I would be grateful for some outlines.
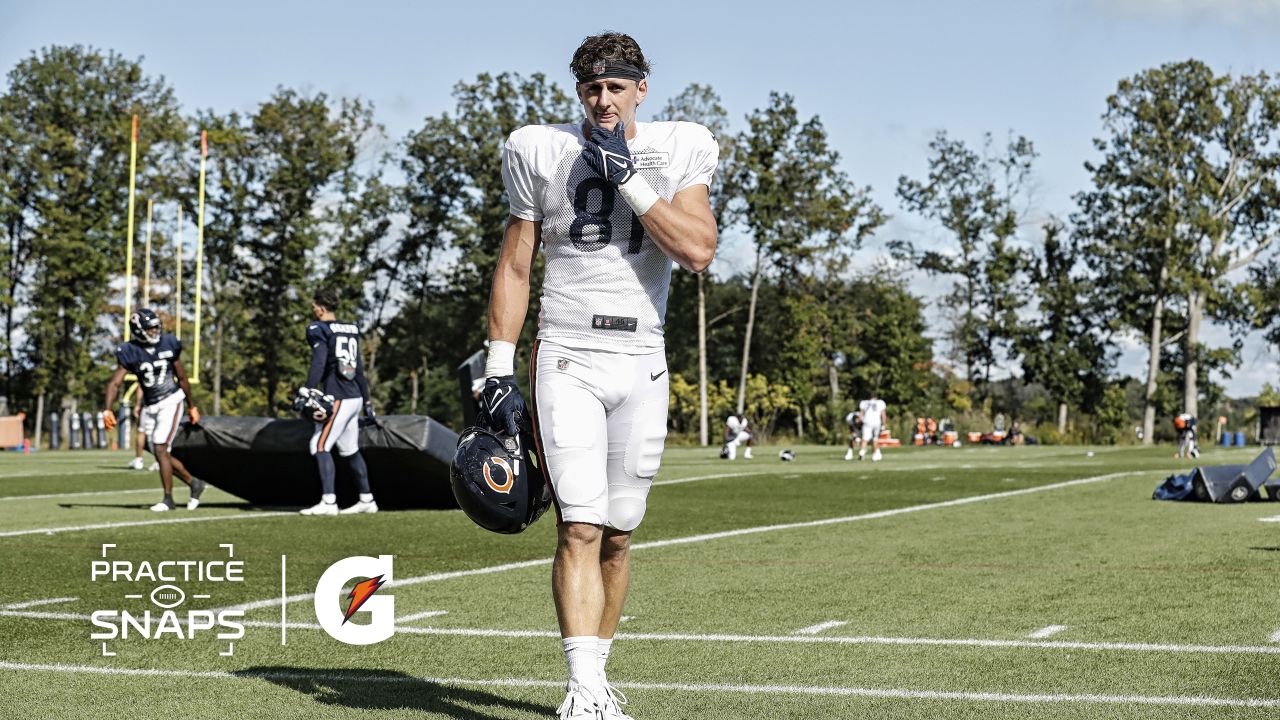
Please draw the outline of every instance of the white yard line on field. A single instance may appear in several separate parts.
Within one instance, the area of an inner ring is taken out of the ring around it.
[[[1270,636],[1269,638],[1269,642],[1280,643],[1280,630],[1278,630]]]
[[[1280,515],[1268,517],[1259,518],[1258,520],[1262,522],[1280,522]]]
[[[966,701],[971,702],[1020,703],[1080,703],[1085,704],[1271,708],[1280,706],[1280,698],[1233,698],[1198,696],[1164,696],[1077,694],[1028,694],[829,686],[659,683],[620,683],[616,685],[623,689],[737,694],[823,696]],[[247,670],[238,672],[27,663],[0,661],[0,670],[117,676],[182,678],[227,680],[244,679],[328,681],[351,681],[396,684],[412,683],[472,687],[507,687],[563,689],[563,680],[520,678],[473,679],[469,678],[423,677],[395,674],[381,676],[365,671]]]
[[[1044,639],[1068,629],[1067,626],[1061,625],[1049,625],[1033,632],[1027,636],[1034,639]]]
[[[103,529],[197,522],[255,519],[296,515],[292,512],[241,512],[234,515],[204,515],[196,517],[173,518],[144,521],[138,521],[92,524],[92,525],[51,527],[0,532],[0,537],[9,537],[40,534],[51,535],[59,533]]]
[[[930,646],[1045,650],[1178,653],[1221,655],[1280,655],[1280,646],[1195,645],[1125,642],[1097,642],[976,638],[938,638],[875,636],[803,635],[749,635],[714,633],[639,633],[619,632],[614,637],[619,640],[661,642],[828,645]],[[396,626],[396,634],[480,638],[524,639],[560,638],[560,632],[553,630],[530,630]],[[90,621],[91,614],[17,610],[0,610],[0,617],[71,621]],[[247,627],[279,629],[282,625],[277,621],[240,620]],[[318,623],[288,622],[287,629],[322,631]],[[186,620],[179,619],[178,624],[186,624]]]
[[[76,497],[102,495],[148,493],[154,493],[159,489],[153,486],[148,488],[92,491],[14,496],[0,497],[0,502],[4,501],[50,499]]]
[[[793,635],[816,635],[826,630],[847,625],[848,621],[839,621],[834,620],[821,623],[793,631]]]
[[[407,623],[422,619],[440,616],[448,614],[447,610],[434,610],[415,613],[395,618],[395,624]]]
[[[1154,471],[1145,470],[1113,473],[1033,487],[954,499],[857,515],[781,524],[761,526],[632,544],[631,551],[703,542],[713,540],[787,530],[809,528],[883,518],[927,510],[940,509],[1106,481],[1124,476],[1150,474]],[[385,584],[386,588],[399,587],[546,565],[552,564],[552,557],[472,569],[437,573],[394,580]],[[301,593],[282,598],[276,597],[220,608],[216,610],[249,610],[277,606],[282,602],[297,602],[311,600],[315,593]]]
[[[776,474],[771,471],[758,471],[751,472],[724,473],[656,481],[652,482],[653,486],[679,484],[706,480],[737,477],[765,475]]]
[[[17,479],[35,477],[53,477],[58,478],[70,476],[93,475],[123,473],[132,471],[128,468],[121,467],[119,468],[105,468],[82,470],[56,471],[49,471],[45,470],[14,473],[0,473],[0,482],[10,479]]]
[[[11,610],[15,610],[46,605],[63,603],[78,600],[78,597],[60,597],[58,598],[51,598],[12,603],[0,606],[0,609]]]

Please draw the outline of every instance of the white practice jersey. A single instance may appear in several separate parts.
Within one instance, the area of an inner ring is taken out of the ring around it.
[[[740,419],[736,416],[731,415],[726,420],[726,425],[727,429],[735,433],[747,430],[747,423],[745,419]]]
[[[636,353],[649,353],[664,347],[663,330],[672,262],[646,234],[637,216],[609,182],[597,175],[581,157],[585,146],[580,124],[530,125],[513,132],[506,142],[501,166],[512,216],[541,223],[541,236],[546,262],[538,337],[572,347]],[[718,160],[718,146],[712,134],[704,126],[686,122],[637,123],[637,137],[627,142],[638,171],[661,197],[669,201],[678,193],[696,184],[710,185]]]
[[[859,405],[862,415],[864,424],[874,426],[879,426],[883,424],[883,414],[887,407],[885,401],[878,399],[863,400]]]

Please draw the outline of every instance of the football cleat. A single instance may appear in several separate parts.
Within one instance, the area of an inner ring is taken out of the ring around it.
[[[846,451],[844,458],[845,461],[849,461],[853,459],[853,452],[852,447]]]
[[[190,498],[187,504],[188,511],[194,510],[199,506],[201,496],[207,486],[206,482],[197,478],[193,478],[190,487]]]
[[[172,503],[163,500],[155,504],[150,509],[155,512],[163,512],[172,510],[176,507]]]
[[[882,460],[882,456],[881,452],[878,448],[872,453],[872,458],[873,462],[877,462]]]
[[[744,452],[744,459],[753,459],[752,451],[752,447],[747,447]]]
[[[151,465],[149,466],[148,470],[151,472],[155,472],[159,470],[160,466],[158,461],[153,461]]]
[[[148,308],[141,308],[131,314],[129,322],[132,335],[140,342],[149,345],[156,345],[161,340],[162,322],[154,311]]]
[[[601,717],[601,710],[596,700],[588,690],[581,685],[571,681],[569,685],[565,699],[556,711],[560,720],[584,719]]]
[[[301,515],[313,516],[337,516],[339,511],[336,503],[326,503],[322,501],[316,505],[311,507],[302,509],[300,512]]]
[[[600,716],[608,720],[635,720],[624,712],[621,707],[628,704],[627,697],[606,681],[604,690],[601,694],[600,703]]]
[[[127,468],[133,470],[140,471],[144,469],[144,462],[143,458],[139,457],[135,457],[128,463]]]
[[[340,510],[338,514],[358,514],[365,513],[372,514],[378,512],[378,507],[375,500],[368,502],[358,502],[346,508]]]
[[[531,440],[499,435],[485,428],[471,426],[460,437],[450,469],[450,481],[455,498],[466,515],[479,526],[494,532],[509,534],[521,532],[538,519],[551,504],[550,488],[537,463],[536,453],[524,451]]]

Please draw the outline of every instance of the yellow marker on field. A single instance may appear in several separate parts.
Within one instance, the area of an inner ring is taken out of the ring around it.
[[[200,372],[201,304],[202,276],[205,187],[207,148],[207,131],[201,130],[201,156],[199,178],[198,205],[198,224],[196,267],[195,304],[193,365],[189,375],[191,384],[198,385]]]
[[[147,219],[144,264],[144,274],[143,291],[140,305],[147,308],[150,304],[151,252],[152,247],[153,209],[153,200],[148,197],[147,206]]]
[[[135,113],[132,117],[131,145],[130,158],[126,257],[124,303],[124,320],[123,338],[126,343],[130,338],[129,318],[132,308],[132,253],[134,232],[135,189],[137,142],[138,137],[139,117]]]
[[[175,337],[181,341],[181,314],[182,262],[183,238],[182,209],[180,204],[178,208],[177,233],[175,239],[175,247],[176,267],[174,297]]]

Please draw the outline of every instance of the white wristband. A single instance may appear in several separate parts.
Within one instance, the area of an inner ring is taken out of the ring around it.
[[[659,194],[655,191],[644,177],[636,173],[626,182],[618,187],[618,191],[629,204],[637,216],[643,216],[660,198]]]
[[[498,340],[490,340],[486,361],[485,373],[486,377],[500,377],[514,375],[514,361],[515,347],[514,343]]]

